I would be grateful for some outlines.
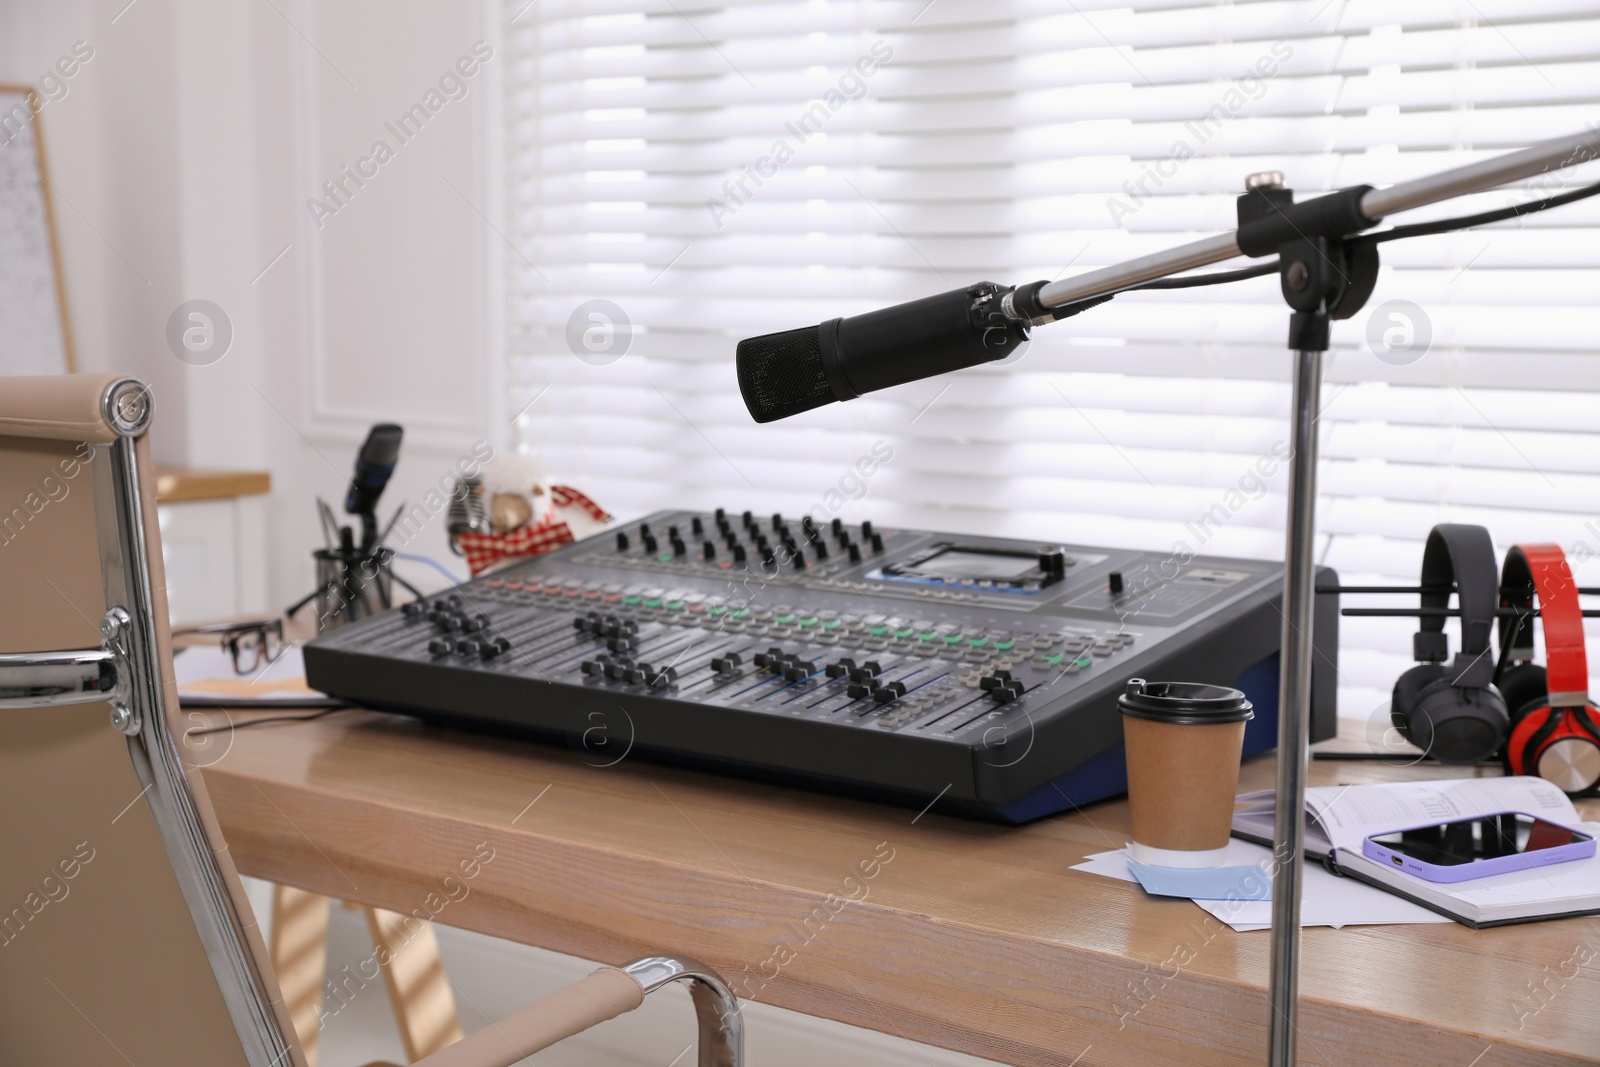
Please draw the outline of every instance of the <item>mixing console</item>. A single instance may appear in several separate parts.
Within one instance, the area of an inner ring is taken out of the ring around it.
[[[1167,557],[1132,550],[1028,542],[719,511],[672,512],[520,562],[436,596],[332,632],[306,647],[309,684],[333,695],[442,722],[564,738],[598,766],[635,754],[862,794],[1016,822],[1124,791],[1117,696],[1130,677],[1237,685],[1256,703],[1246,751],[1269,748],[1275,738],[1282,565],[1254,560]],[[1337,618],[1329,597],[1317,620],[1312,737],[1333,735]]]

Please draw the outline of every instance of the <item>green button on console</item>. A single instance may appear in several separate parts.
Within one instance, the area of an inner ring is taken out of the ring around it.
[[[1043,658],[1053,666],[1059,665],[1063,658],[1063,654],[1046,654]]]
[[[629,595],[624,598],[623,603],[630,606],[637,605],[642,602],[643,597],[636,595]]]
[[[747,609],[736,609],[732,614],[733,618],[742,620],[750,616],[751,612]]]
[[[670,553],[666,553],[658,555],[658,561],[664,564],[671,563],[675,557]]]
[[[951,634],[944,636],[943,641],[948,645],[955,645],[959,644],[964,640],[961,634]]]
[[[819,619],[814,616],[809,616],[798,620],[800,626],[809,628],[818,625]]]
[[[725,605],[713,605],[708,609],[710,614],[714,616],[719,616],[725,614],[728,610]]]
[[[793,623],[796,617],[792,614],[785,614],[781,615],[778,615],[775,620],[778,624],[787,625]]]
[[[1016,641],[1007,639],[1007,640],[996,641],[994,645],[995,649],[1003,652],[1008,651],[1015,647]]]
[[[925,632],[918,635],[920,641],[927,642],[931,642],[937,639],[939,635],[933,631]]]
[[[680,600],[667,601],[665,605],[667,610],[676,611],[682,610],[685,606],[684,601]]]
[[[822,627],[827,630],[832,630],[837,629],[842,625],[840,621],[836,619],[831,619],[822,622]]]
[[[969,640],[969,644],[974,648],[982,648],[988,644],[988,637],[973,637]]]
[[[914,635],[915,631],[912,629],[906,628],[908,629],[898,629],[894,632],[894,636],[899,639],[908,639]]]
[[[644,601],[644,605],[649,608],[658,608],[662,606],[663,602],[662,598],[651,598]]]
[[[886,635],[889,631],[887,626],[877,626],[869,629],[869,634],[876,637]]]

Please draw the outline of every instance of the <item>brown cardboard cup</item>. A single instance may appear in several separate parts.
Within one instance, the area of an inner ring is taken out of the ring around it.
[[[1193,683],[1158,683],[1132,678],[1118,703],[1123,715],[1132,830],[1129,854],[1138,862],[1165,866],[1196,868],[1223,864],[1230,832],[1246,722],[1253,717],[1252,705],[1242,692],[1230,688]]]

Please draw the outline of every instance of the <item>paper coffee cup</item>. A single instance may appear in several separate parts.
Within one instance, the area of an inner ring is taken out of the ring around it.
[[[1132,830],[1131,857],[1138,862],[1162,866],[1194,868],[1219,866],[1224,862],[1232,818],[1246,724],[1253,716],[1252,704],[1237,689],[1194,683],[1165,683],[1131,679],[1118,701],[1123,720]]]

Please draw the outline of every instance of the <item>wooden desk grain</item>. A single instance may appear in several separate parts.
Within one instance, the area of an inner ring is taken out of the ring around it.
[[[444,923],[613,964],[654,951],[684,952],[712,963],[746,997],[1018,1065],[1258,1064],[1266,1046],[1268,932],[1234,933],[1188,902],[1149,899],[1135,886],[1067,870],[1086,855],[1123,844],[1128,812],[1119,800],[1017,830],[669,768],[630,758],[603,769],[592,754],[450,732],[368,712],[342,712],[325,719],[216,734],[206,778],[232,853],[244,873],[406,913],[426,908]],[[1483,1067],[1600,1062],[1600,919],[1580,919],[1479,931],[1452,924],[1306,930],[1303,950],[1301,1062],[1338,1066],[1408,1063]],[[1313,783],[1383,780],[1399,772],[1370,763],[1313,763]],[[1270,786],[1272,765],[1269,756],[1246,763],[1243,786]]]

